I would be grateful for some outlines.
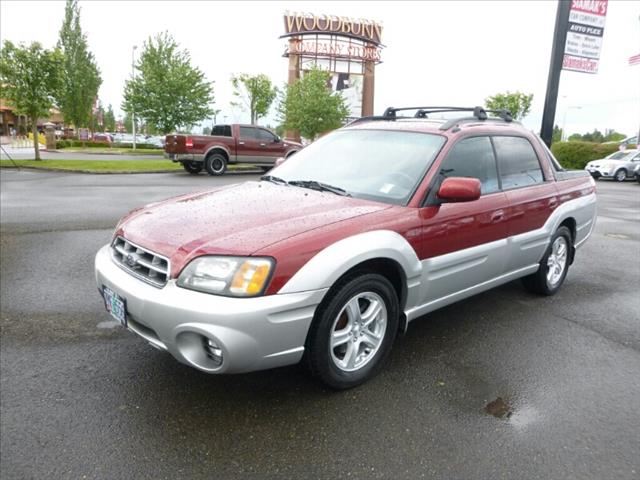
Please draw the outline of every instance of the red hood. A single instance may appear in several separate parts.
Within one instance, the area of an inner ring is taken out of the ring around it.
[[[206,254],[249,255],[276,242],[326,225],[389,208],[383,204],[295,187],[287,187],[265,182],[247,182],[218,190],[178,197],[134,211],[120,223],[118,233],[131,241],[170,258],[172,267],[172,276],[176,276],[186,263],[196,256]]]

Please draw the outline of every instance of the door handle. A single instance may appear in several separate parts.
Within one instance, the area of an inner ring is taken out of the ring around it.
[[[498,211],[494,211],[491,215],[491,221],[492,223],[496,223],[500,221],[504,218],[504,210],[496,210]]]
[[[238,145],[245,145],[245,142],[244,141],[240,141],[239,140]]]
[[[260,146],[264,147],[265,145],[266,147],[266,143],[260,143]]]

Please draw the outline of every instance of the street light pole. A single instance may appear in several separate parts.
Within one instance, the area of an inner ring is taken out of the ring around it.
[[[563,117],[562,128],[562,136],[561,140],[564,141],[568,138],[565,131],[566,121],[567,114],[570,109],[580,109],[583,107],[579,106],[568,106],[565,110]]]
[[[132,126],[133,140],[132,149],[135,150],[136,148],[136,135],[135,112],[135,108],[132,104]],[[132,71],[132,80],[135,80],[135,49],[136,51],[137,47],[135,44],[132,49],[132,65],[131,63]]]

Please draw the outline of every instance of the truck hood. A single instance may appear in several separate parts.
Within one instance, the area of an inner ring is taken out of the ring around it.
[[[329,192],[322,192],[290,186],[284,186],[266,182],[245,182],[217,190],[178,197],[144,207],[131,213],[120,222],[116,233],[137,244],[171,259],[171,276],[175,277],[193,257],[208,254],[235,255],[249,255],[272,244],[295,235],[358,216],[370,214],[391,207],[380,203],[340,196]]]

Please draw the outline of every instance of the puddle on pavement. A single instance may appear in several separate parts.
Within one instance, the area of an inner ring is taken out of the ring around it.
[[[538,420],[540,416],[538,412],[535,408],[525,405],[520,406],[516,409],[511,405],[508,399],[506,400],[501,397],[497,397],[496,399],[490,402],[485,406],[484,411],[489,414],[497,418],[507,420],[508,423],[518,428],[523,428]]]
[[[488,403],[485,407],[485,412],[497,418],[508,418],[512,416],[511,406],[501,397],[497,397],[496,399]]]
[[[97,328],[100,329],[112,329],[117,327],[121,325],[118,321],[104,321],[97,324]]]

